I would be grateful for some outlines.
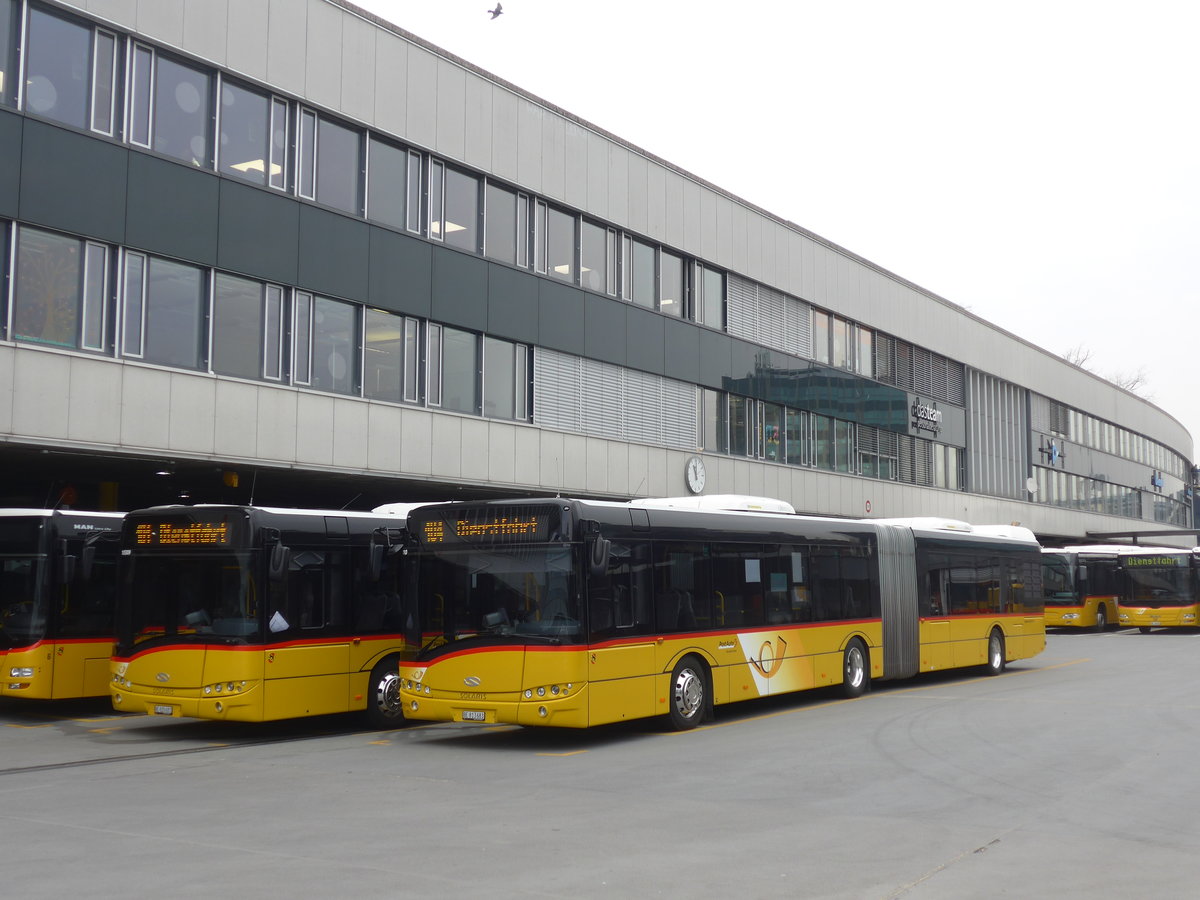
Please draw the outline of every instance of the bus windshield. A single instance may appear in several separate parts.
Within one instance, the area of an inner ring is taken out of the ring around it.
[[[44,592],[39,589],[39,581],[45,566],[45,557],[28,553],[28,544],[24,554],[10,552],[14,548],[0,545],[0,649],[24,646],[37,642],[45,636],[48,612],[44,598]]]
[[[560,545],[548,546],[526,545],[496,549],[462,549],[427,551],[421,554],[419,572],[419,592],[427,611],[426,638],[454,643],[469,639],[512,643],[527,640],[558,643],[580,642],[583,634],[572,548]]]
[[[1059,554],[1042,554],[1042,575],[1045,605],[1053,606],[1076,605],[1078,601],[1074,585],[1074,568],[1067,556]]]
[[[1195,602],[1192,595],[1192,572],[1186,557],[1180,557],[1176,565],[1169,557],[1163,559],[1163,565],[1137,566],[1126,563],[1126,573],[1128,581],[1128,605],[1156,608],[1188,605]]]
[[[220,554],[188,556],[176,555],[137,555],[130,557],[126,583],[131,601],[118,628],[119,646],[124,653],[151,642],[244,643],[261,639],[260,604],[254,576],[255,550]]]

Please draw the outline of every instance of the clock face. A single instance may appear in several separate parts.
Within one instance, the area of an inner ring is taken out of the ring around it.
[[[693,456],[687,461],[685,469],[685,476],[688,489],[693,493],[699,494],[703,491],[706,479],[706,474],[703,460],[697,456]]]

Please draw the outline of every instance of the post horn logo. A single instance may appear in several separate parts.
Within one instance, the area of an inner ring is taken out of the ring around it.
[[[776,641],[779,647],[775,648],[770,640],[765,640],[759,649],[759,657],[756,661],[753,657],[749,661],[759,672],[765,678],[769,678],[778,672],[786,655],[787,642],[780,636],[776,636]]]

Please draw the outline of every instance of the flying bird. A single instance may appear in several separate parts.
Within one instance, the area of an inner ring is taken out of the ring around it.
[[[489,10],[486,12],[490,13],[491,20],[495,20],[503,12],[501,3],[497,3],[494,9]]]

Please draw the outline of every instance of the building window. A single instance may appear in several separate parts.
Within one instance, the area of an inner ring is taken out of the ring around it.
[[[109,249],[104,245],[24,227],[20,227],[17,240],[11,333],[12,339],[63,347],[102,351],[107,347],[107,306],[109,275]]]
[[[429,406],[440,407],[442,403],[442,326],[430,323],[427,329],[427,374],[426,378],[427,390],[427,402]]]
[[[547,215],[546,241],[547,273],[552,277],[571,282],[575,282],[575,216],[550,206]]]
[[[113,134],[116,63],[116,35],[32,7],[29,12],[26,51],[24,106],[26,111],[81,129],[92,129],[108,135]],[[0,86],[0,98],[10,104],[16,88],[15,79],[7,77],[16,71],[12,49],[15,41],[15,21],[12,4],[0,4],[0,61],[4,66],[4,84]]]
[[[0,106],[14,106],[17,82],[16,73],[16,37],[19,32],[17,25],[17,11],[19,4],[14,0],[0,0]]]
[[[265,95],[225,80],[220,89],[220,117],[218,151],[218,164],[220,172],[261,185],[279,186],[282,182],[282,155],[276,152],[276,143],[286,140],[286,104],[283,104],[284,119],[282,123],[274,121],[278,114],[277,104]]]
[[[441,405],[443,409],[479,415],[478,339],[475,334],[442,326],[440,386]]]
[[[610,293],[610,286],[608,281],[609,265],[607,257],[610,240],[610,232],[602,226],[583,219],[581,226],[580,283],[584,288],[601,293]]]
[[[418,398],[419,345],[417,339],[420,324],[417,320],[370,308],[365,310],[364,339],[364,397],[394,402],[413,402]]]
[[[305,386],[311,382],[312,333],[313,323],[313,296],[306,292],[296,291],[293,295],[292,364],[292,383]]]
[[[213,372],[241,378],[278,380],[282,373],[282,288],[225,274],[219,273],[215,276],[213,294],[211,366]]]
[[[419,234],[423,233],[422,207],[422,175],[421,156],[419,152],[410,150],[408,154],[406,205],[406,227],[409,232]]]
[[[445,187],[444,216],[442,236],[446,245],[472,253],[479,253],[479,178],[448,167],[445,171]]]
[[[868,378],[874,378],[874,362],[873,332],[861,326],[856,326],[855,330],[857,337],[857,364],[856,371]]]
[[[812,314],[812,336],[813,358],[816,362],[825,363],[830,362],[830,331],[831,323],[829,314],[819,310],[813,309]]]
[[[131,91],[130,142],[205,169],[211,166],[211,148],[210,129],[212,117],[211,76],[204,71],[182,64],[143,45],[135,46]]]
[[[494,418],[528,421],[528,347],[523,345],[488,337],[484,339],[483,389],[484,415]]]
[[[352,304],[318,296],[313,298],[311,376],[310,385],[318,390],[344,394],[357,394],[356,377],[358,372],[357,355],[359,331],[357,323],[357,307]]]
[[[701,389],[699,397],[700,439],[701,449],[722,453],[727,452],[727,440],[724,428],[725,424],[725,397],[723,393],[709,389]]]
[[[656,297],[655,246],[626,236],[625,247],[627,252],[622,261],[626,291],[624,298],[644,307],[656,308]]]
[[[513,265],[518,264],[518,232],[517,193],[490,181],[485,188],[485,235],[484,252],[487,257]]]
[[[659,255],[660,276],[659,281],[659,309],[664,313],[677,317],[684,317],[684,265],[683,258],[661,249]]]
[[[366,217],[399,230],[406,228],[406,201],[408,189],[408,151],[386,142],[372,135],[368,143],[367,190]]]
[[[205,284],[204,272],[200,268],[128,251],[125,257],[123,355],[167,366],[194,369],[200,368],[201,328]]]
[[[785,410],[786,431],[785,445],[786,461],[789,465],[806,466],[811,465],[811,438],[809,432],[809,412],[789,408]]]
[[[696,319],[700,323],[719,330],[724,328],[724,309],[725,289],[724,274],[720,271],[697,263],[694,275],[693,313]]]
[[[360,132],[304,109],[300,114],[297,167],[300,196],[355,215],[362,214],[361,191],[361,170],[362,136]]]

